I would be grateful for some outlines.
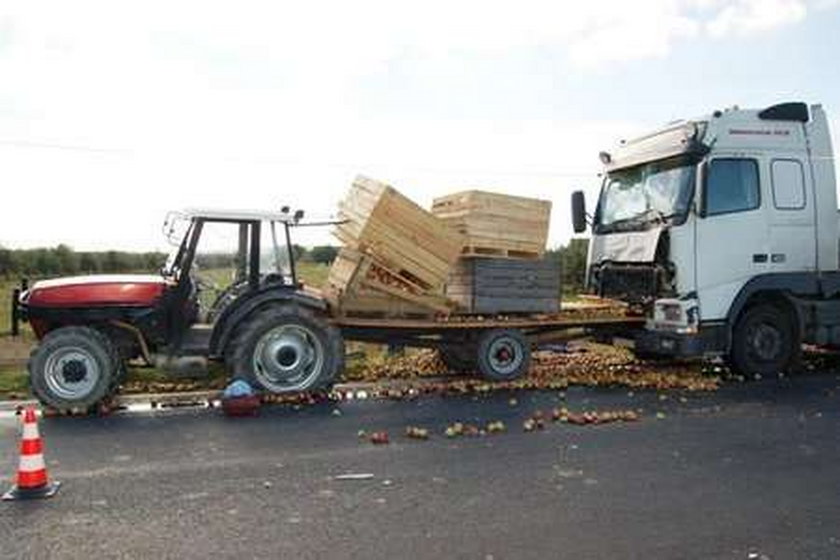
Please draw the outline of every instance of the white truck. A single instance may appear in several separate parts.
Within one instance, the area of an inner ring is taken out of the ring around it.
[[[606,172],[595,212],[588,217],[582,191],[572,194],[573,229],[580,234],[590,221],[592,232],[587,265],[587,284],[592,291],[640,306],[648,320],[636,340],[636,352],[646,356],[723,356],[734,370],[748,375],[769,374],[795,369],[802,344],[840,345],[840,248],[834,160],[826,115],[822,107],[793,101],[758,110],[732,108],[696,119],[674,123],[645,136],[621,143],[613,152],[600,154]]]

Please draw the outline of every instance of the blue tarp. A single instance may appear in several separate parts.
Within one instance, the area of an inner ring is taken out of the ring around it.
[[[223,394],[223,398],[231,398],[251,396],[255,394],[252,388],[245,380],[238,379],[231,382],[225,389]]]

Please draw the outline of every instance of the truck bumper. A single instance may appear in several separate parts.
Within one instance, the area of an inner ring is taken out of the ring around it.
[[[635,352],[639,357],[649,356],[683,358],[700,357],[706,353],[706,346],[703,336],[699,334],[687,334],[652,331],[641,331],[635,339]]]

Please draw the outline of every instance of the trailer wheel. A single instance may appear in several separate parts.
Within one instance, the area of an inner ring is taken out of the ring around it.
[[[786,371],[796,360],[799,347],[795,328],[787,313],[775,306],[767,304],[762,304],[747,310],[736,323],[733,333],[729,364],[734,371],[743,375],[768,375]]]
[[[441,346],[438,350],[438,354],[450,372],[457,373],[465,373],[477,370],[477,358],[476,360],[477,346],[473,343],[467,343],[457,346],[452,345],[448,346]]]
[[[234,377],[244,379],[253,385],[274,393],[315,390],[330,387],[344,367],[344,344],[339,330],[306,309],[290,305],[271,307],[259,312],[245,321],[229,352],[229,363]]]
[[[483,334],[479,340],[477,352],[477,363],[479,371],[486,379],[493,381],[508,381],[516,379],[526,374],[529,369],[531,358],[531,351],[530,344],[525,336],[519,330],[505,329],[495,329]]]
[[[116,347],[107,336],[90,327],[70,326],[57,329],[47,334],[32,353],[28,365],[31,390],[42,403],[60,411],[89,408],[108,396],[116,387],[116,381],[121,378],[123,365]]]

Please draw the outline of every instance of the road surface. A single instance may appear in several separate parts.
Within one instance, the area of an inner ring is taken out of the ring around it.
[[[713,394],[630,392],[626,389],[570,388],[562,402],[556,392],[515,392],[482,397],[427,397],[412,401],[361,401],[304,408],[272,407],[254,419],[226,419],[213,410],[174,411],[95,418],[48,419],[41,422],[51,476],[65,483],[58,496],[48,502],[0,503],[0,545],[2,558],[411,558],[450,559],[562,558],[681,559],[822,559],[840,557],[840,381],[834,373],[729,385]],[[641,422],[592,426],[549,424],[543,433],[523,433],[522,422],[535,410],[565,404],[570,410],[643,408]],[[0,482],[5,490],[17,465],[17,427],[14,419],[0,421]],[[458,421],[480,423],[502,419],[509,431],[501,435],[450,440],[440,435],[449,423]],[[356,438],[358,430],[388,430],[392,444],[378,447]],[[401,434],[408,424],[432,429],[430,441],[406,440]],[[338,480],[345,473],[373,474],[370,480]]]

